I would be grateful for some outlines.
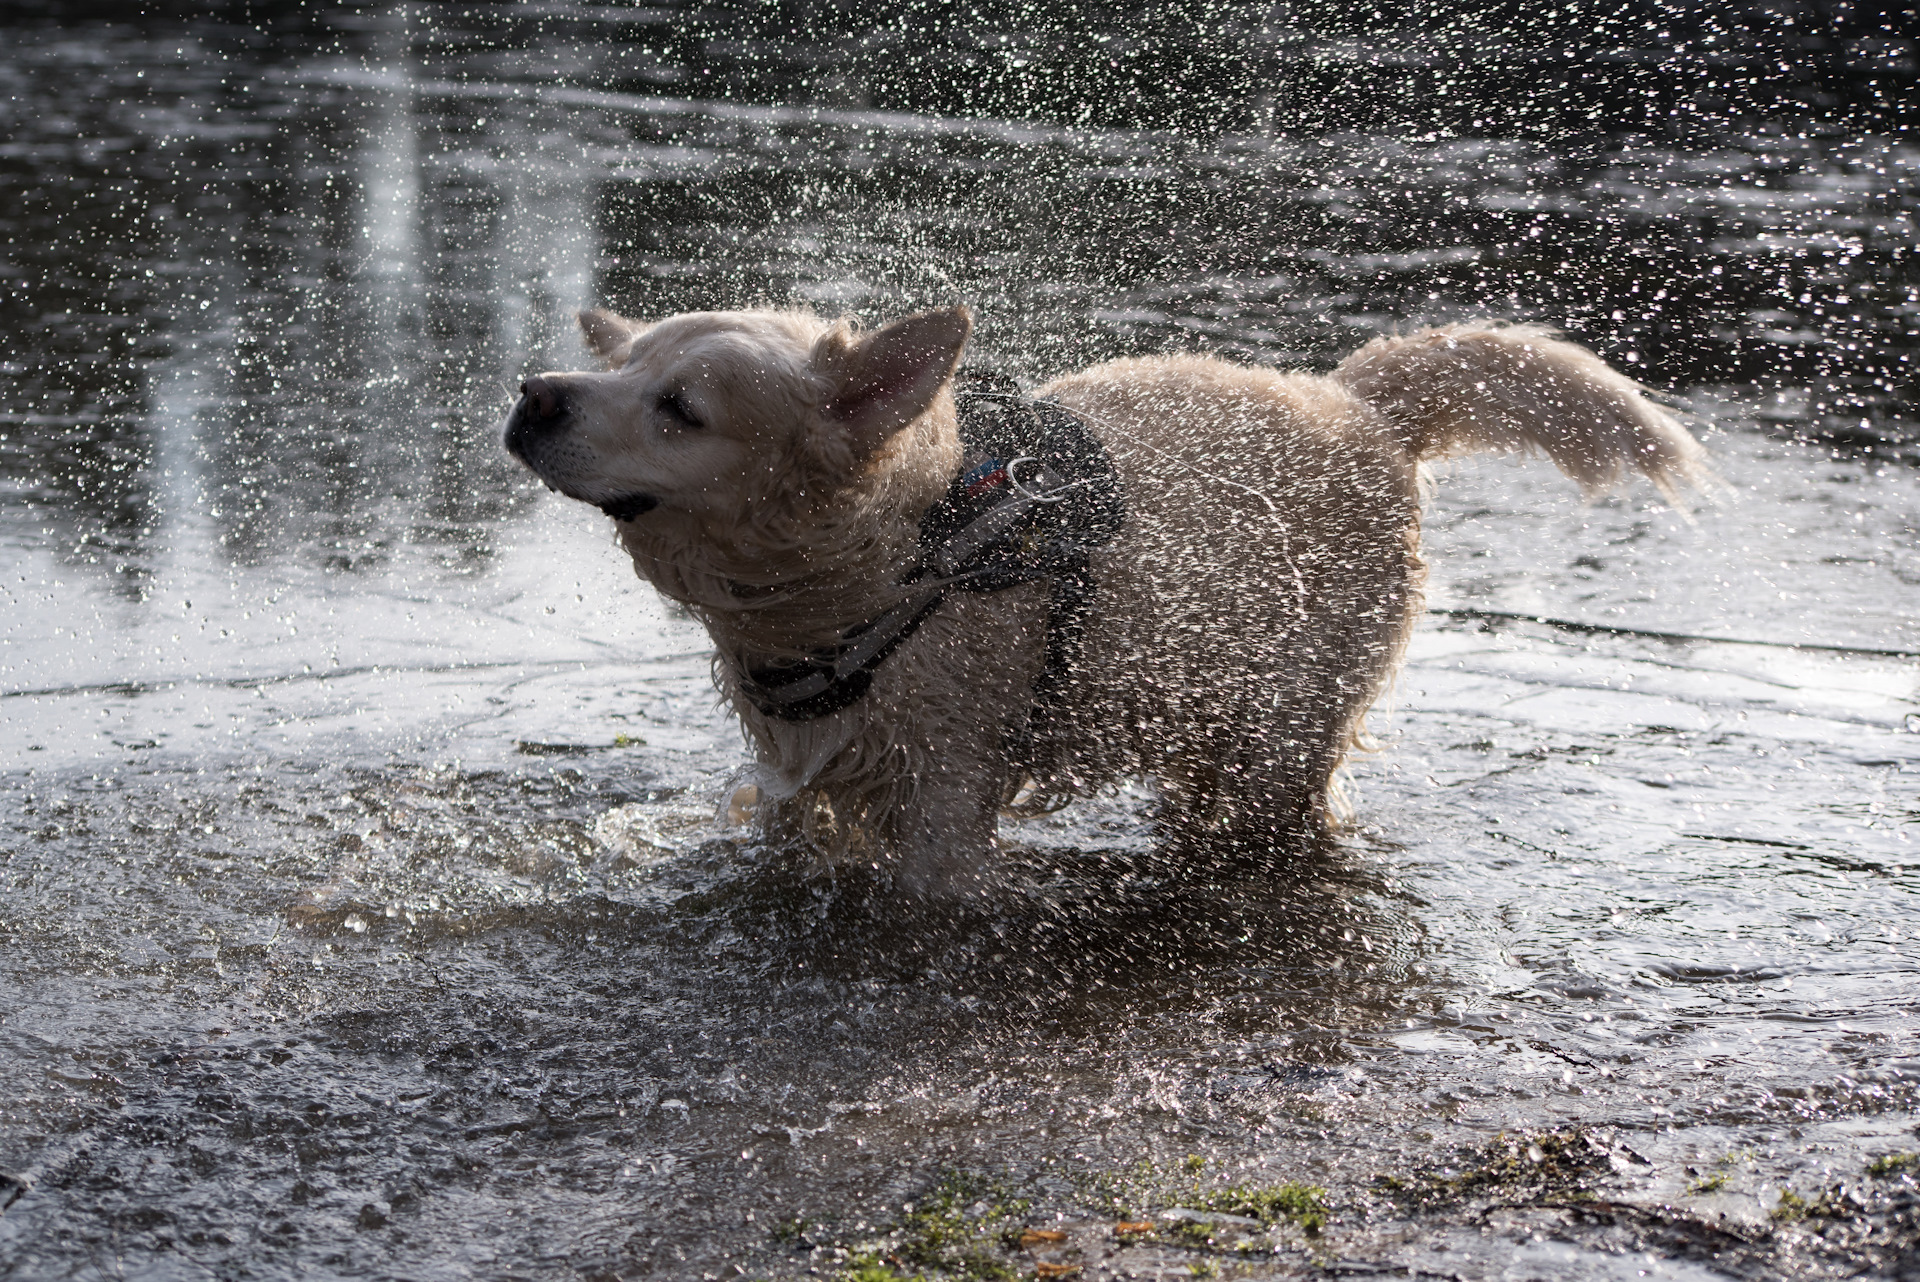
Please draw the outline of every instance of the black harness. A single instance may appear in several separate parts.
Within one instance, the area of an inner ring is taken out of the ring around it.
[[[741,692],[761,713],[787,721],[805,721],[845,709],[866,693],[878,666],[954,592],[990,592],[1042,578],[1051,580],[1045,667],[1034,689],[1035,705],[1043,710],[1056,695],[1078,651],[1085,606],[1093,591],[1089,554],[1119,534],[1125,516],[1121,487],[1106,449],[1079,416],[1050,400],[1024,398],[1010,380],[975,374],[972,387],[955,390],[964,460],[947,493],[920,521],[921,564],[902,581],[910,593],[887,613],[845,632],[837,645],[803,659],[747,667]]]

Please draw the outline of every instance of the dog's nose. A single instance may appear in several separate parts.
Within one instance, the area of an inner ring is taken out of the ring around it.
[[[546,380],[536,376],[525,381],[520,388],[527,409],[533,417],[544,420],[553,418],[562,413],[564,408],[559,390]]]
[[[538,376],[527,379],[521,386],[521,396],[506,419],[504,444],[511,453],[530,462],[541,441],[568,431],[568,407],[562,386]]]

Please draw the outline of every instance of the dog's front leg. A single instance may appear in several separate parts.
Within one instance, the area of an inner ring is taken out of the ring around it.
[[[986,898],[999,888],[1003,880],[994,845],[1000,798],[1006,773],[1005,763],[992,755],[955,751],[951,746],[917,776],[912,797],[895,817],[896,883],[902,892],[919,899],[951,902]]]
[[[927,676],[906,664],[886,675],[890,688],[835,720],[783,721],[757,715],[748,704],[741,713],[774,794],[751,807],[766,840],[811,851],[822,871],[847,863],[885,867],[902,893],[932,902],[981,898],[1000,882],[992,851],[999,803],[1009,771],[1006,743],[1014,727],[1004,690],[991,685],[992,698],[969,697],[969,687],[936,687],[932,698],[913,679]]]

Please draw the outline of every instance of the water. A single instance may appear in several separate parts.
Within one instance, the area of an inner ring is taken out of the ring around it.
[[[307,10],[130,26],[22,17],[1,56],[8,408],[1,416],[0,909],[0,1272],[23,1276],[829,1276],[871,1240],[896,1254],[952,1172],[970,1180],[959,1220],[1068,1233],[1000,1256],[1155,1276],[1214,1263],[1264,1276],[1388,1269],[1460,1277],[1893,1276],[1916,1268],[1913,1181],[1866,1164],[1916,1147],[1919,714],[1912,657],[1920,648],[1920,488],[1911,405],[1916,255],[1909,45],[1854,27],[1773,56],[1729,25],[1675,29],[1692,53],[1607,55],[1608,23],[1579,50],[1611,79],[1528,94],[1524,52],[1559,32],[1526,27],[1449,84],[1435,71],[1472,33],[1443,23],[1413,46],[1335,19],[1131,27],[1107,65],[1062,83],[1059,32],[1030,14],[905,44],[849,15],[824,33],[782,11],[553,8]],[[1139,872],[1147,799],[1131,791],[1007,829],[1032,891],[976,918],[904,922],[865,885],[817,883],[719,813],[741,745],[712,700],[703,635],[631,578],[598,515],[547,495],[503,459],[493,427],[526,370],[582,364],[570,309],[608,300],[637,315],[763,300],[880,315],[959,297],[978,308],[980,350],[1023,377],[1168,345],[1319,368],[1377,331],[1473,314],[1551,319],[1676,397],[1706,436],[1731,493],[1690,525],[1638,489],[1587,507],[1541,464],[1460,463],[1443,476],[1426,533],[1437,608],[1524,616],[1434,615],[1355,769],[1360,812],[1340,857],[1283,885],[1163,885]],[[1161,1214],[1235,1181],[1322,1185],[1332,1216],[1321,1236],[1116,1237],[1116,1217]],[[1724,639],[1693,642],[1565,630],[1537,617]],[[1142,70],[1173,51],[1198,88],[1179,98]],[[1756,82],[1732,101],[1697,88],[1731,67]],[[1832,1214],[1776,1218],[1783,1189]]]

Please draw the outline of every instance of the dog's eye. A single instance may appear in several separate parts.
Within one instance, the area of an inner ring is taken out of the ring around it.
[[[680,393],[676,392],[661,393],[657,403],[658,410],[679,422],[683,427],[698,428],[703,425],[690,409]]]

